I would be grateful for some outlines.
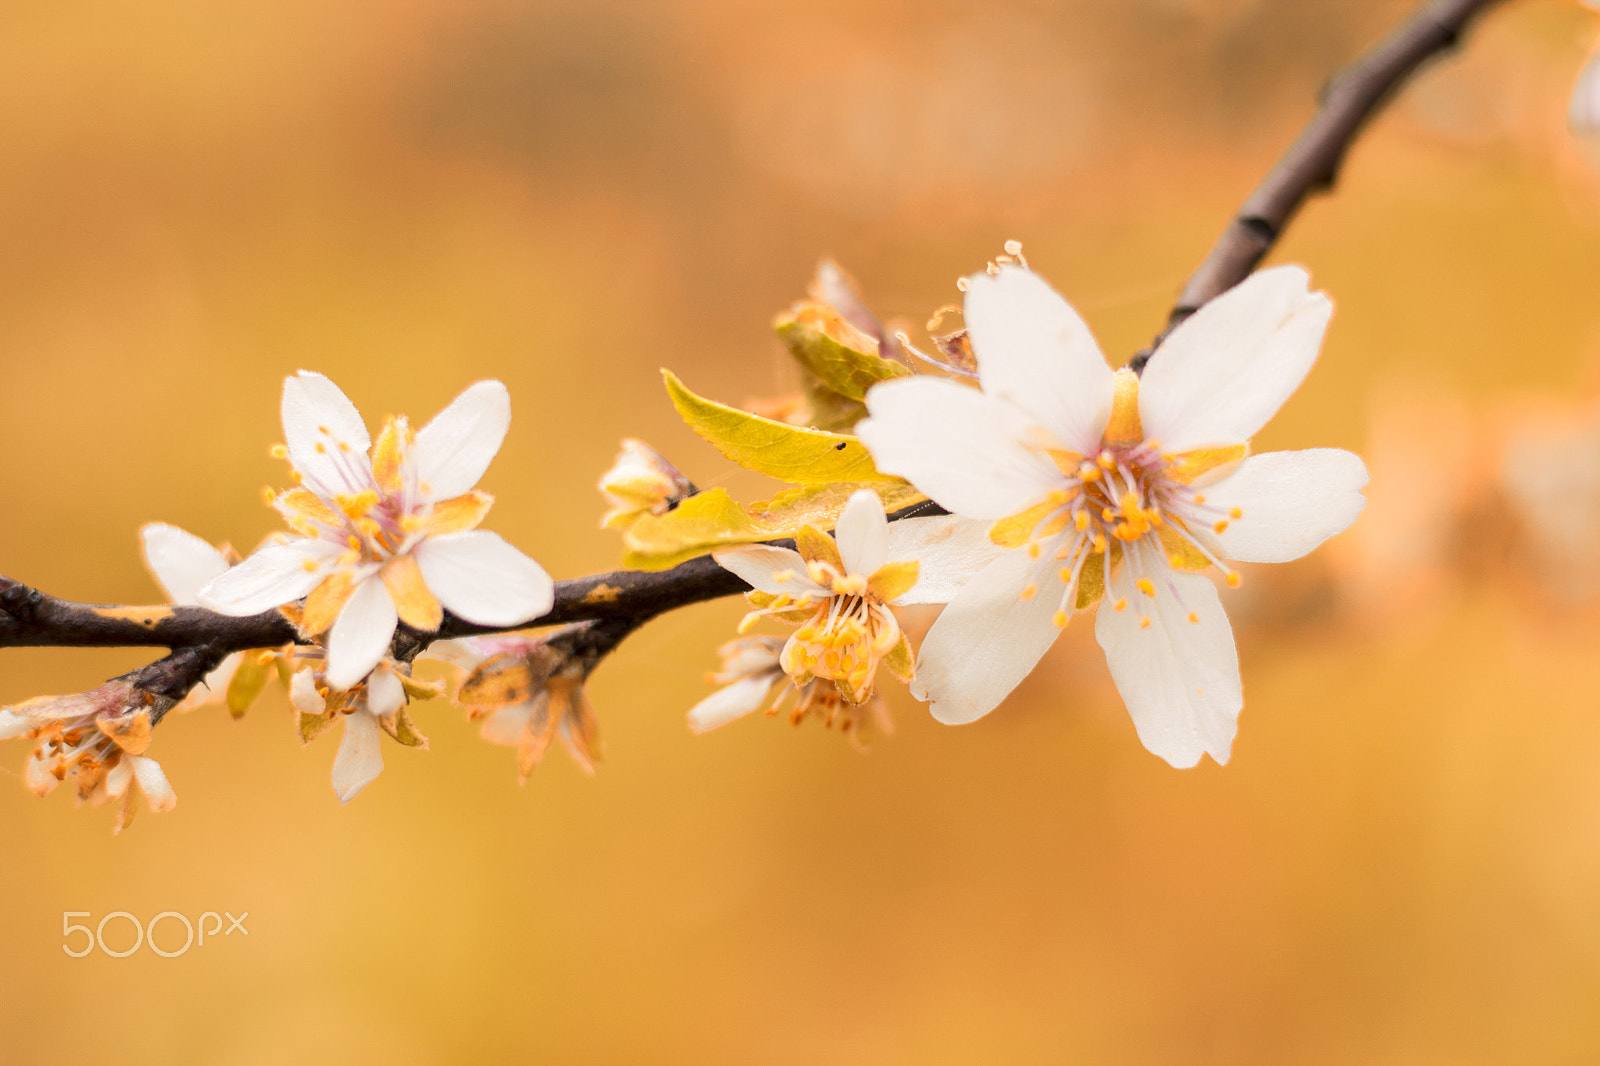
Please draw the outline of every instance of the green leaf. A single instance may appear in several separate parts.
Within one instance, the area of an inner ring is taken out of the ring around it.
[[[882,381],[910,375],[910,368],[881,356],[877,340],[851,324],[830,308],[816,302],[802,302],[777,317],[774,322],[776,332],[795,359],[831,391],[850,400],[861,402],[870,387]]]
[[[864,446],[855,437],[789,425],[702,398],[685,387],[670,371],[662,370],[668,391],[681,416],[690,427],[734,462],[749,469],[795,484],[880,481],[889,479],[878,472]]]
[[[868,483],[843,483],[803,486],[783,492],[769,500],[753,503],[748,509],[750,516],[758,523],[778,531],[768,536],[789,536],[802,525],[810,525],[820,529],[832,529],[850,496],[861,489],[871,489],[879,495],[886,512],[891,513],[928,499],[907,482],[897,479]]]
[[[643,515],[624,534],[624,566],[631,569],[654,571],[663,570],[718,548],[757,542],[783,535],[755,521],[722,488],[713,488],[689,498],[673,510],[661,516]]]

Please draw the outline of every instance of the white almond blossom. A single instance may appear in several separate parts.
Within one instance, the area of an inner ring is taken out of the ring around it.
[[[301,486],[275,495],[272,502],[298,536],[281,538],[207,584],[198,595],[202,605],[233,615],[249,615],[306,598],[298,623],[308,635],[326,634],[328,684],[339,690],[353,689],[386,655],[399,620],[424,632],[438,629],[445,608],[466,621],[489,626],[515,625],[548,612],[554,589],[545,570],[496,534],[476,529],[492,504],[492,497],[473,488],[499,449],[510,423],[510,398],[503,384],[492,380],[474,383],[420,431],[413,433],[404,417],[388,419],[374,447],[358,410],[328,378],[305,370],[285,381],[282,409],[287,455]]]
[[[934,717],[951,724],[970,722],[989,712],[1028,674],[1075,610],[1101,601],[1095,632],[1144,746],[1177,767],[1193,766],[1207,752],[1220,764],[1228,759],[1242,698],[1234,639],[1214,585],[1201,571],[1215,565],[1231,585],[1240,579],[1224,560],[1278,563],[1300,557],[1356,519],[1367,472],[1358,456],[1334,448],[1247,456],[1247,443],[1298,386],[1315,360],[1332,308],[1326,296],[1307,292],[1307,274],[1296,266],[1264,270],[1208,304],[1168,335],[1143,374],[1112,370],[1074,309],[1026,266],[1006,260],[966,280],[965,317],[982,391],[945,379],[920,377],[879,384],[868,393],[869,418],[857,428],[880,470],[903,476],[955,514],[992,522],[991,538],[1011,547],[951,601],[922,644],[915,694],[932,700]]]
[[[148,523],[140,529],[143,558],[153,577],[174,605],[198,605],[200,591],[205,585],[228,570],[232,564],[226,554],[202,539],[177,527],[162,523]],[[234,652],[225,657],[177,707],[177,711],[188,711],[207,704],[225,700],[230,684],[246,652]]]
[[[775,686],[783,686],[765,711],[770,716],[781,712],[785,700],[792,694],[795,700],[789,712],[791,723],[797,725],[808,716],[818,717],[828,729],[836,724],[859,747],[865,747],[865,739],[872,734],[889,735],[894,729],[883,699],[874,692],[863,705],[852,704],[843,698],[837,685],[826,679],[814,677],[803,684],[790,684],[781,662],[785,641],[782,637],[764,635],[738,638],[718,648],[723,668],[707,678],[722,687],[698,703],[688,714],[689,728],[698,735],[746,716],[767,704]]]
[[[563,630],[544,636],[513,634],[469,638],[435,644],[428,653],[467,670],[454,699],[468,709],[470,719],[483,719],[479,734],[490,743],[516,748],[520,782],[525,783],[558,737],[582,771],[592,775],[601,754],[598,722],[584,687],[593,663],[552,643],[551,639]]]
[[[965,580],[981,570],[998,552],[981,525],[950,516],[888,522],[879,496],[870,490],[859,490],[850,496],[836,523],[835,538],[806,525],[796,537],[798,550],[768,545],[752,545],[712,553],[716,562],[751,585],[758,608],[746,621],[766,614],[801,623],[780,654],[782,667],[799,686],[817,677],[832,679],[845,699],[860,704],[870,695],[878,666],[883,663],[898,679],[910,681],[913,671],[913,652],[889,606],[948,602]]]
[[[38,698],[0,710],[0,740],[25,735],[36,742],[22,773],[24,784],[41,798],[71,776],[80,800],[95,805],[118,803],[114,832],[120,832],[134,818],[136,794],[143,794],[150,809],[158,814],[174,808],[177,798],[157,760],[143,754],[150,744],[155,716],[174,707],[174,701],[152,695],[116,679],[91,692]]]
[[[359,684],[343,690],[333,687],[316,663],[294,673],[290,686],[290,700],[301,716],[301,736],[307,744],[337,721],[344,723],[342,740],[332,768],[331,783],[341,803],[347,803],[382,773],[382,735],[386,733],[404,746],[426,748],[427,740],[410,721],[405,709],[410,698],[428,699],[439,694],[441,686],[412,679],[408,666],[385,658]]]

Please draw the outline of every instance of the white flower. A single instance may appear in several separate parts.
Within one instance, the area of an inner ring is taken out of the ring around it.
[[[142,692],[127,682],[114,680],[91,692],[55,697],[39,697],[0,711],[0,740],[25,734],[37,743],[23,769],[23,781],[37,796],[45,796],[70,775],[73,779],[80,800],[96,805],[118,801],[118,811],[113,832],[120,832],[135,816],[135,793],[142,793],[152,812],[160,813],[174,808],[177,798],[158,762],[143,754],[151,742],[154,718],[173,707],[174,701]]]
[[[148,523],[140,529],[142,551],[146,566],[167,595],[170,602],[176,605],[197,605],[199,592],[209,582],[229,569],[232,564],[224,553],[198,537],[177,527],[162,523]],[[246,652],[228,654],[177,707],[177,711],[189,711],[206,704],[226,699],[229,685]]]
[[[735,639],[718,648],[723,668],[709,677],[710,681],[725,686],[703,699],[687,715],[692,732],[703,733],[750,714],[767,702],[774,687],[788,680],[781,661],[785,640],[779,636],[755,636]],[[865,737],[872,733],[892,734],[892,723],[882,699],[874,693],[863,705],[852,704],[843,698],[837,685],[825,679],[815,677],[803,683],[784,686],[767,710],[768,716],[777,714],[790,693],[796,698],[788,717],[795,726],[810,715],[818,718],[830,729],[835,723],[859,747],[865,747]]]
[[[307,744],[337,720],[343,721],[343,738],[332,769],[331,782],[342,804],[349,802],[379,775],[383,768],[381,737],[384,732],[406,746],[427,748],[427,740],[411,722],[405,711],[409,697],[428,698],[439,693],[440,687],[411,679],[408,666],[385,659],[356,685],[342,691],[330,685],[322,672],[314,664],[295,673],[290,685],[290,699],[301,716],[301,735]]]
[[[1247,457],[1246,443],[1298,386],[1314,361],[1332,308],[1324,295],[1308,293],[1305,271],[1289,266],[1262,271],[1210,303],[1171,333],[1141,377],[1109,368],[1081,318],[1045,282],[1023,266],[1006,263],[967,279],[964,312],[983,391],[924,376],[881,384],[868,394],[870,418],[857,428],[881,471],[904,476],[953,513],[994,522],[991,537],[1016,548],[995,561],[951,602],[924,640],[915,692],[932,699],[935,718],[950,724],[970,722],[992,710],[1030,671],[1075,610],[1106,596],[1095,631],[1143,744],[1175,766],[1192,766],[1204,752],[1227,761],[1242,700],[1233,636],[1212,582],[1196,571],[1216,565],[1233,585],[1239,578],[1222,560],[1277,562],[1298,558],[1350,524],[1362,509],[1366,471],[1358,456],[1330,448]]]
[[[388,420],[373,447],[358,410],[329,379],[305,370],[285,381],[282,410],[287,456],[303,486],[278,494],[272,501],[299,536],[265,547],[200,590],[201,604],[232,615],[249,615],[307,598],[297,624],[308,634],[327,632],[327,682],[336,689],[352,689],[386,655],[399,620],[424,632],[438,629],[444,608],[468,622],[491,626],[514,625],[547,613],[554,594],[551,579],[539,565],[493,533],[477,530],[493,498],[473,488],[497,452],[510,424],[509,396],[500,381],[474,383],[417,434],[403,417]]]
[[[752,617],[768,614],[802,623],[781,652],[782,667],[800,685],[814,677],[831,678],[848,701],[859,704],[868,697],[880,662],[902,680],[910,680],[913,669],[912,651],[889,606],[947,602],[962,584],[998,553],[979,525],[952,516],[887,522],[881,499],[869,489],[851,494],[836,523],[836,539],[806,525],[796,537],[798,550],[766,545],[753,545],[712,553],[717,563],[750,584],[761,607]]]

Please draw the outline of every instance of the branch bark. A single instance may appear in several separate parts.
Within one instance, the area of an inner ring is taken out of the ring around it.
[[[1247,276],[1274,244],[1307,196],[1333,185],[1343,158],[1369,118],[1387,98],[1429,58],[1453,46],[1474,17],[1499,0],[1429,0],[1407,22],[1332,79],[1310,124],[1245,202],[1180,295],[1160,336],[1131,365],[1140,370],[1160,341],[1194,311]],[[170,648],[169,655],[127,676],[149,691],[179,699],[229,652],[304,642],[294,626],[276,610],[240,619],[197,607],[134,607],[89,605],[62,600],[0,576],[0,646],[150,646]],[[746,591],[746,584],[706,555],[662,572],[614,571],[556,582],[553,610],[515,629],[568,624],[572,630],[561,635],[593,665],[640,625],[669,610]],[[502,632],[508,627],[482,627],[447,614],[438,634],[417,633],[401,626],[394,652],[407,660],[436,639]],[[947,513],[931,502],[898,512],[891,519]]]
[[[1179,295],[1160,334],[1129,363],[1139,373],[1163,340],[1205,303],[1238,284],[1251,273],[1279,239],[1302,204],[1314,193],[1327,191],[1335,184],[1346,154],[1371,116],[1429,59],[1455,47],[1470,22],[1498,0],[1430,0],[1407,21],[1330,80],[1323,91],[1320,108],[1298,138],[1244,202]]]

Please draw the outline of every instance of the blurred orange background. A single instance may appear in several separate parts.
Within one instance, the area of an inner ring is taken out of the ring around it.
[[[519,789],[513,762],[443,700],[414,711],[433,750],[386,748],[387,772],[346,809],[327,784],[336,737],[301,748],[277,690],[237,724],[216,708],[167,720],[153,746],[181,802],[113,839],[109,813],[31,797],[17,777],[26,746],[6,743],[0,806],[0,1060],[30,1063],[86,1054],[131,1063],[564,1061],[735,1063],[1594,1062],[1600,1048],[1600,608],[1540,581],[1494,483],[1501,440],[1525,409],[1579,412],[1600,386],[1600,170],[1564,127],[1565,95],[1600,27],[1578,4],[1531,0],[1492,12],[1462,53],[1419,76],[1356,148],[1336,194],[1310,204],[1273,258],[1305,264],[1338,307],[1321,363],[1256,447],[1345,446],[1368,454],[1373,505],[1356,529],[1305,562],[1250,576],[1233,601],[1247,700],[1231,764],[1177,772],[1142,749],[1081,620],[1006,706],[973,726],[947,729],[896,692],[897,733],[862,757],[829,731],[756,718],[695,738],[683,723],[741,609],[731,599],[678,612],[636,634],[591,682],[607,759],[592,780],[555,754]],[[878,311],[919,323],[1009,238],[1085,314],[1115,361],[1141,348],[1233,209],[1310,115],[1317,86],[1407,12],[1390,0],[1122,0],[1116,4],[544,3],[11,3],[0,16],[0,572],[73,600],[149,603],[159,595],[139,563],[136,528],[157,519],[248,549],[275,526],[258,493],[285,473],[271,458],[281,377],[303,366],[328,373],[369,416],[429,417],[473,379],[500,377],[515,399],[513,432],[484,484],[500,500],[487,523],[564,578],[617,564],[594,485],[623,435],[647,438],[701,484],[749,485],[674,419],[656,368],[733,403],[793,384],[769,325],[827,254],[851,269]],[[173,958],[63,955],[61,913],[249,911],[248,930]],[[152,658],[147,650],[0,652],[0,703],[88,688]]]

